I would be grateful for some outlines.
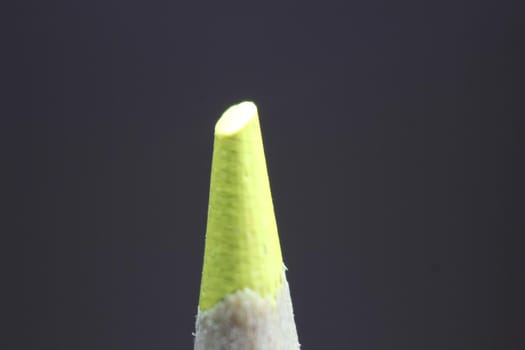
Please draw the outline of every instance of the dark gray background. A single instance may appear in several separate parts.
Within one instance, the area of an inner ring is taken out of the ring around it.
[[[16,341],[9,349],[190,349],[200,284],[214,123],[228,105],[250,98],[258,104],[282,246],[292,291],[299,334],[304,349],[523,349],[522,257],[523,209],[519,117],[523,117],[522,42],[523,12],[518,1],[371,1],[248,3],[153,1],[107,1],[20,2],[4,14],[8,19],[4,42],[2,135],[6,237],[4,263],[10,279],[4,285],[13,298],[6,299],[10,325],[4,342]]]

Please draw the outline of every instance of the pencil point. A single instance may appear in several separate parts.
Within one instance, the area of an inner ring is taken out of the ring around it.
[[[236,350],[252,349],[257,350],[273,349],[286,350],[298,350],[300,346],[295,325],[292,304],[280,247],[256,106],[251,102],[243,102],[227,109],[216,124],[214,141],[204,259],[194,345],[195,350],[225,349]]]
[[[254,103],[249,101],[246,101],[232,106],[226,110],[216,124],[215,128],[215,132],[216,136],[230,136],[238,132],[252,119],[257,117],[257,109]]]
[[[215,139],[214,144],[204,262],[199,305],[199,310],[207,310],[234,292],[246,289],[250,289],[265,298],[275,300],[282,283],[283,267],[281,252],[275,219],[256,105],[251,102],[244,102],[227,109],[215,125]]]

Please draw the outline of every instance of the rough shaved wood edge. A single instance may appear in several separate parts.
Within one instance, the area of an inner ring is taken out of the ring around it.
[[[260,297],[257,293],[248,289],[242,290],[228,296],[216,306],[211,309],[198,313],[196,323],[196,330],[194,346],[194,350],[296,350],[300,348],[298,340],[289,288],[286,278],[283,272],[283,282],[275,303],[274,301]]]

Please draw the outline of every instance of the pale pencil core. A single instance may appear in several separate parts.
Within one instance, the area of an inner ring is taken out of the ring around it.
[[[237,132],[241,129],[253,118],[257,116],[257,109],[254,103],[249,101],[246,101],[232,106],[227,110],[223,114],[216,124],[215,131],[216,135],[231,135]]]
[[[215,127],[204,257],[194,346],[195,350],[227,349],[232,350],[298,350],[299,346],[289,289],[286,280],[270,188],[257,109],[253,102],[243,102],[229,108],[218,121]]]
[[[210,309],[227,296],[240,290],[249,289],[274,302],[281,284],[283,264],[266,165],[257,109],[254,103],[247,101],[230,107],[216,123],[210,184],[210,192],[203,267],[199,305],[199,310],[204,311]]]

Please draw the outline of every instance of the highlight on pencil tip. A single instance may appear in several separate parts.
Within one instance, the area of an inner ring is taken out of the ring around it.
[[[255,104],[250,101],[246,101],[232,106],[225,111],[221,117],[217,122],[215,128],[215,134],[218,136],[229,136],[233,135],[239,131],[253,118],[257,116],[257,108]]]

